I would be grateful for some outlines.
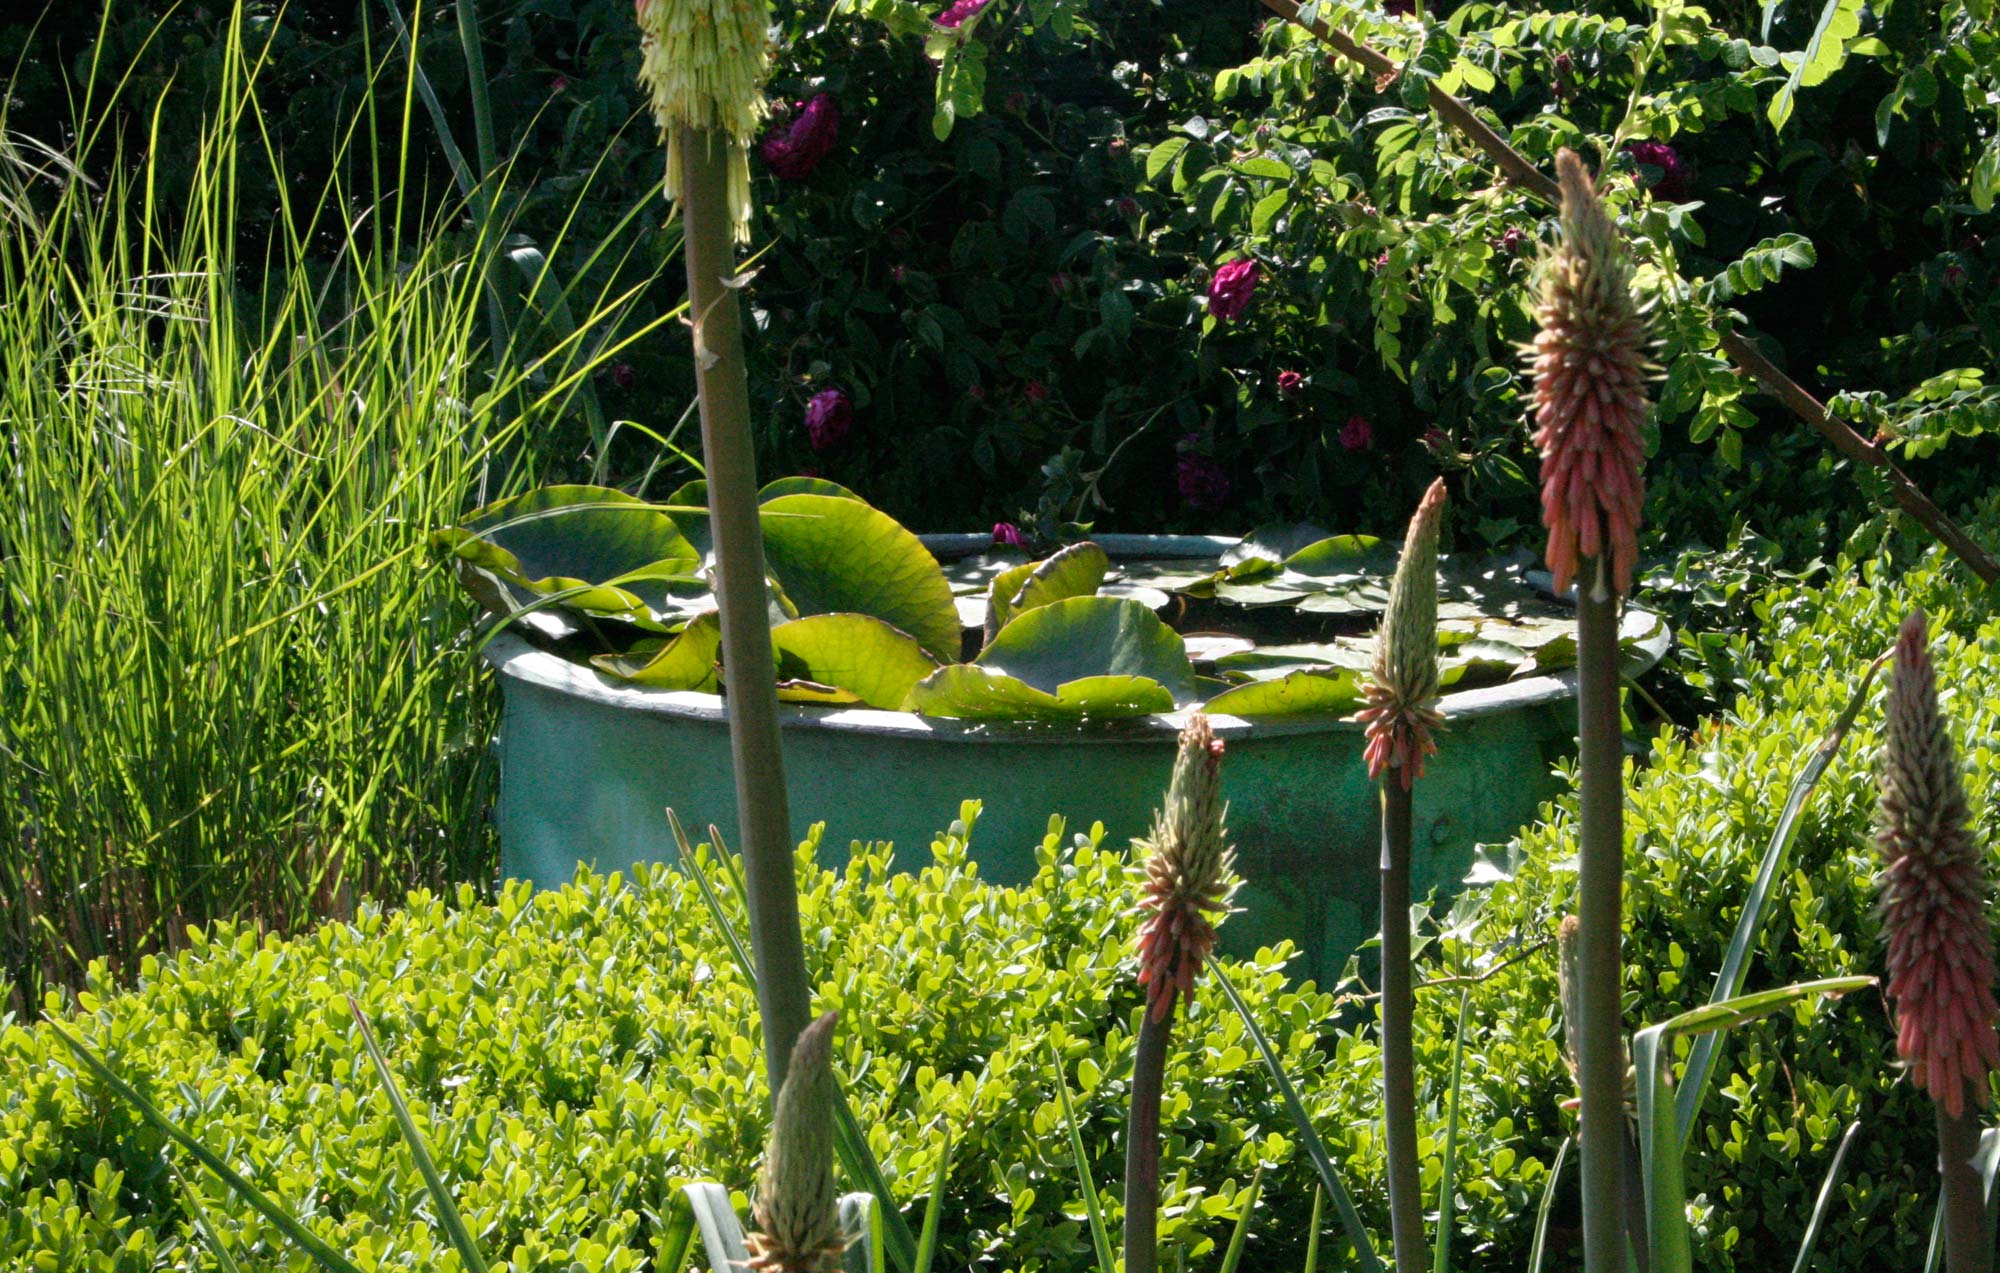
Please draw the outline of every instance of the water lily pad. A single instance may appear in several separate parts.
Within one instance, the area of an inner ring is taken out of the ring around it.
[[[836,612],[805,617],[772,628],[772,641],[780,682],[795,681],[845,691],[854,701],[889,710],[900,709],[913,686],[938,668],[938,661],[930,656],[915,638],[869,615]],[[834,701],[821,697],[802,701]]]
[[[1324,614],[1369,614],[1382,612],[1387,607],[1390,579],[1386,576],[1368,576],[1358,580],[1309,592],[1298,597],[1297,604],[1301,612]]]
[[[705,562],[709,559],[713,546],[707,509],[709,499],[706,479],[694,479],[684,484],[669,495],[665,503],[677,510],[670,513]],[[861,496],[837,483],[821,478],[789,476],[776,479],[761,488],[757,497],[761,506],[788,494],[816,494],[859,500]]]
[[[720,643],[720,625],[718,613],[711,609],[697,616],[665,643],[645,643],[626,655],[602,655],[592,658],[592,664],[605,673],[635,683],[665,689],[713,692],[719,687],[716,667]]]
[[[1331,532],[1310,522],[1261,525],[1224,553],[1220,560],[1223,567],[1232,567],[1263,560],[1274,566],[1282,565],[1287,558],[1309,546],[1329,538]]]
[[[986,552],[940,562],[942,572],[955,595],[963,596],[976,595],[983,598],[997,575],[1030,562],[1027,555],[1020,550],[997,547]]]
[[[1362,702],[1361,675],[1352,669],[1297,670],[1277,679],[1259,680],[1227,690],[1208,701],[1203,710],[1211,714],[1253,717],[1332,714],[1341,716],[1357,709]]]
[[[1256,648],[1254,642],[1246,638],[1224,633],[1203,633],[1183,633],[1183,642],[1190,659],[1198,663],[1211,662],[1231,656],[1251,652]]]
[[[1171,711],[1174,705],[1171,693],[1147,677],[1118,675],[1082,677],[1058,687],[1056,694],[1041,690],[1007,674],[973,664],[957,664],[941,668],[913,689],[905,706],[928,715],[966,719],[1034,721],[1075,721],[1085,719],[1114,719]]]
[[[1121,560],[1115,563],[1110,579],[1118,582],[1149,586],[1171,592],[1187,591],[1211,585],[1217,573],[1213,566],[1204,561],[1183,558]]]
[[[984,628],[988,642],[1015,616],[1032,608],[1068,598],[1094,595],[1109,569],[1109,556],[1095,543],[1085,541],[1067,546],[1045,559],[997,575],[989,592]]]
[[[763,507],[762,525],[767,569],[801,616],[838,613],[868,614],[912,636],[939,661],[954,659],[959,652],[961,628],[952,596],[936,561],[917,537],[887,515],[859,500],[821,494],[792,494],[778,497]]]
[[[433,543],[480,570],[544,597],[563,593],[562,606],[663,631],[652,602],[664,603],[667,581],[688,578],[699,566],[698,554],[670,517],[631,495],[607,488],[576,485],[544,488],[486,506],[472,513],[461,526],[436,533]]]
[[[1023,612],[1005,626],[976,660],[979,665],[1006,674],[1053,695],[1064,684],[1087,676],[1145,676],[1165,687],[1177,703],[1191,700],[1195,675],[1181,639],[1144,605],[1130,600],[1092,596],[1068,598]]]
[[[1399,554],[1394,545],[1377,537],[1365,535],[1336,535],[1319,540],[1286,557],[1284,564],[1288,574],[1317,578],[1347,578],[1371,575],[1386,577],[1392,574]]]

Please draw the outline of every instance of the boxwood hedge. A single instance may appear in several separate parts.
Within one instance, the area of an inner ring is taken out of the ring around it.
[[[429,895],[285,942],[222,924],[121,992],[98,980],[64,1012],[123,1073],[367,1268],[454,1268],[346,1014],[349,993],[368,1011],[485,1248],[517,1269],[647,1269],[674,1185],[694,1176],[745,1186],[760,1142],[762,1097],[753,1003],[691,882],[675,870],[647,869],[535,894],[509,886],[492,905]],[[971,806],[915,874],[894,874],[886,847],[859,847],[841,869],[819,865],[814,842],[799,854],[802,913],[819,1006],[842,1008],[841,1063],[861,1120],[900,1200],[921,1209],[947,1135],[955,1139],[940,1268],[1083,1270],[1093,1263],[1054,1084],[1059,1055],[1110,1222],[1117,1226],[1124,1100],[1138,1000],[1130,985],[1127,855],[1052,825],[1030,885],[1000,890],[977,878]],[[1629,803],[1627,1021],[1652,1021],[1705,1000],[1763,845],[1798,767],[1910,604],[1939,616],[1941,680],[1986,838],[2000,757],[2000,627],[1937,573],[1841,564],[1824,590],[1779,589],[1757,603],[1773,659],[1743,673],[1752,688],[1732,713],[1654,747],[1637,772]],[[1920,1258],[1934,1181],[1929,1110],[1898,1073],[1881,1003],[1857,996],[1757,1023],[1731,1035],[1699,1126],[1689,1176],[1701,1268],[1759,1270],[1789,1266],[1834,1145],[1850,1119],[1864,1122],[1815,1267],[1913,1267]],[[1457,1268],[1522,1269],[1556,1147],[1571,1132],[1549,937],[1570,893],[1572,805],[1564,800],[1478,872],[1485,885],[1428,925],[1418,1043],[1427,1189],[1436,1189],[1460,995],[1467,1024],[1453,1252]],[[190,1223],[192,1193],[245,1268],[304,1268],[278,1236],[73,1065],[46,1030],[12,1025],[0,1034],[0,1266],[60,1271],[213,1268]],[[1216,1267],[1255,1167],[1266,1165],[1244,1268],[1300,1268],[1313,1180],[1241,1024],[1209,987],[1177,1039],[1170,1093],[1165,1241],[1193,1268]],[[1746,989],[1876,968],[1868,825],[1876,719],[1871,708],[1815,795],[1759,942]],[[1374,1051],[1365,984],[1286,987],[1281,949],[1233,966],[1379,1233],[1383,1225]],[[1576,1202],[1573,1170],[1554,1189],[1550,1267],[1569,1267]]]

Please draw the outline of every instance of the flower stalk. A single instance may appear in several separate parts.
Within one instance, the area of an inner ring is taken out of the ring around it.
[[[1990,1273],[1995,1256],[1983,1188],[1972,1161],[1981,1138],[1977,1110],[1990,1104],[1990,1074],[2000,1066],[2000,1039],[1995,1032],[1994,960],[1988,914],[1989,885],[1971,833],[1961,779],[1938,704],[1923,612],[1911,614],[1900,629],[1885,717],[1876,838],[1884,862],[1881,883],[1882,927],[1898,1031],[1897,1046],[1915,1084],[1929,1094],[1936,1111],[1947,1273]]]
[[[1145,855],[1146,880],[1142,905],[1147,914],[1139,936],[1139,982],[1148,995],[1136,1043],[1127,1132],[1124,1273],[1154,1273],[1158,1266],[1159,1121],[1174,1010],[1192,992],[1193,980],[1216,943],[1216,924],[1225,913],[1234,888],[1232,847],[1228,846],[1219,776],[1223,748],[1205,715],[1195,714],[1183,730],[1165,807],[1156,813],[1151,835],[1134,843]]]
[[[768,4],[763,0],[636,0],[644,53],[641,74],[669,149],[667,195],[681,202],[700,422],[709,499],[736,800],[769,1092],[776,1105],[795,1041],[807,1025],[809,991],[799,928],[792,837],[777,716],[775,664],[770,639],[753,444],[733,244],[748,227],[747,145],[765,108],[760,85],[768,63]]]
[[[1578,622],[1579,820],[1578,966],[1586,971],[1574,993],[1580,1095],[1585,1266],[1589,1273],[1615,1273],[1625,1266],[1625,1042],[1621,1016],[1623,746],[1618,633],[1619,598],[1631,585],[1644,489],[1640,470],[1648,361],[1643,316],[1632,294],[1630,262],[1623,242],[1580,159],[1567,149],[1557,155],[1562,243],[1540,264],[1537,338],[1533,345],[1535,443],[1541,448],[1544,520],[1549,532],[1547,559],[1559,592],[1575,581]]]
[[[1447,502],[1442,479],[1432,482],[1412,518],[1377,638],[1370,678],[1364,689],[1365,761],[1370,777],[1381,784],[1380,922],[1381,926],[1381,1030],[1385,1129],[1391,1225],[1397,1269],[1423,1269],[1426,1263],[1417,1122],[1414,1050],[1414,988],[1411,947],[1413,785],[1436,748],[1432,735],[1441,719],[1435,705],[1439,692],[1436,627],[1438,538]]]

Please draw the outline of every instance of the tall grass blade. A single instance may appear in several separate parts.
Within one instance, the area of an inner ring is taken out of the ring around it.
[[[1099,1273],[1116,1273],[1119,1266],[1101,1211],[1096,1187],[1090,1171],[1086,1149],[1067,1085],[1064,1067],[1052,1041],[1046,1043],[1055,1073],[1056,1087],[1063,1112],[1072,1156],[1085,1206],[1087,1221],[1094,1245]]]
[[[1219,1273],[1235,1273],[1240,1263],[1254,1212],[1261,1190],[1261,1183],[1264,1167],[1260,1162],[1255,1169],[1252,1180],[1241,1195],[1240,1209]]]
[[[692,1249],[696,1226],[692,1203],[685,1192],[676,1191],[670,1198],[655,1265],[656,1273],[683,1273]]]
[[[347,1001],[369,1058],[382,1085],[401,1133],[410,1150],[437,1212],[438,1218],[460,1259],[472,1273],[487,1273],[488,1266],[454,1201],[379,1047],[365,1013],[356,999],[350,994]]]
[[[940,1154],[938,1166],[933,1178],[931,1196],[927,1203],[919,1234],[918,1247],[914,1263],[914,1273],[929,1273],[935,1256],[944,1204],[945,1193],[956,1145],[955,1138],[947,1130]]]
[[[1325,1188],[1333,1200],[1361,1267],[1371,1273],[1382,1273],[1382,1267],[1367,1230],[1330,1157],[1274,1050],[1219,960],[1211,955],[1207,961],[1209,970],[1242,1019],[1257,1048]]]
[[[1834,1196],[1844,1175],[1846,1157],[1862,1126],[1861,1121],[1857,1119],[1848,1126],[1840,1142],[1818,1194],[1814,1209],[1793,1267],[1793,1273],[1807,1273],[1820,1234],[1828,1218]]]
[[[1455,1196],[1457,1140],[1461,1105],[1463,1052],[1470,989],[1461,989],[1452,1055],[1451,1080],[1439,1191],[1439,1216],[1434,1248],[1433,1273],[1449,1273],[1451,1237],[1455,1226],[1456,1200]]]
[[[1325,1196],[1324,1187],[1316,1186],[1315,1190],[1303,1273],[1317,1273],[1319,1246]]]
[[[218,1273],[240,1273],[240,1267],[229,1253],[213,1223],[195,1191],[184,1178],[178,1168],[172,1168],[173,1175],[180,1188],[181,1196],[198,1231],[215,1259]]]
[[[836,1155],[849,1179],[882,1201],[883,1247],[898,1273],[915,1273],[917,1241],[901,1211],[854,1114],[843,1085],[836,1074],[836,1100],[834,1104]],[[673,809],[666,813],[679,851],[679,861],[694,883],[741,975],[754,992],[757,980],[750,954],[740,939],[721,898]],[[714,827],[710,827],[711,841],[727,870],[730,860]]]
[[[1866,701],[1874,677],[1889,656],[1885,653],[1868,666],[1839,718],[1824,735],[1793,782],[1726,951],[1710,1002],[1717,1003],[1740,994],[1745,979],[1749,954],[1759,934],[1773,886],[1786,864],[1806,801],[1837,754]],[[1690,1143],[1695,1119],[1711,1078],[1721,1038],[1713,1033],[1697,1040],[1688,1060],[1676,1100],[1675,1113],[1676,1134],[1683,1153]]]
[[[1562,1171],[1574,1141],[1566,1137],[1559,1146],[1558,1151],[1549,1173],[1538,1208],[1527,1273],[1541,1273],[1552,1206]]]
[[[362,1273],[361,1269],[306,1228],[115,1073],[81,1041],[55,1020],[47,1019],[43,1022],[101,1081],[164,1134],[172,1139],[329,1273]]]

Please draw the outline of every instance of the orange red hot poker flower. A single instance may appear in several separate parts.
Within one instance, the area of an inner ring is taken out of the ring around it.
[[[1630,262],[1623,243],[1579,157],[1565,149],[1557,157],[1563,242],[1541,263],[1537,317],[1541,329],[1529,351],[1534,371],[1534,440],[1541,453],[1543,522],[1549,533],[1546,556],[1558,593],[1566,590],[1585,558],[1607,558],[1608,572],[1586,583],[1624,593],[1630,589],[1643,506],[1643,427],[1647,412],[1646,381],[1651,372],[1643,313],[1632,295]]]
[[[1913,1079],[1950,1118],[1962,1116],[1968,1099],[1982,1108],[1989,1103],[1989,1074],[2000,1066],[2000,1041],[1995,1030],[1994,962],[1988,916],[1988,889],[1981,858],[1970,833],[1960,777],[1938,704],[1923,612],[1907,618],[1899,635],[1885,718],[1876,839],[1884,861],[1881,883],[1881,920],[1901,1054]]]

